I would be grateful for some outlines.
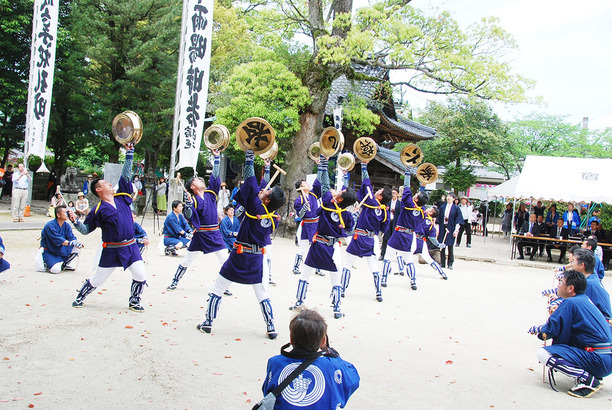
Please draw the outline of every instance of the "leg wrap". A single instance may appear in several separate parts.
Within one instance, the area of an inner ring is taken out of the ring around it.
[[[415,271],[415,267],[413,262],[409,262],[406,266],[406,267],[407,276],[410,278],[411,282],[414,281],[415,281],[416,277]]]
[[[332,301],[334,312],[340,312],[341,292],[341,286],[333,286],[332,291]]]
[[[146,286],[146,281],[141,282],[133,280],[132,282],[131,289],[131,295],[129,299],[129,302],[130,306],[140,306],[140,295],[142,294],[145,284]]]
[[[341,286],[337,285],[332,287],[332,300],[334,316],[335,319],[338,319],[344,316],[344,315],[341,311],[340,305],[341,301]]]
[[[296,254],[294,263],[293,272],[293,273],[297,275],[300,274],[300,266],[303,259],[303,256],[300,254]]]
[[[73,261],[77,258],[79,254],[75,252],[72,252],[64,262],[61,267],[61,271],[62,270],[66,269],[66,267],[72,268],[73,269],[72,265],[70,265],[72,261]]]
[[[556,391],[555,387],[556,385],[553,373],[553,371],[558,371],[568,376],[576,378],[576,382],[582,382],[586,381],[590,377],[589,373],[582,369],[578,367],[574,364],[560,357],[555,356],[551,356],[546,363],[549,370],[549,383],[552,389]]]
[[[387,259],[384,259],[383,266],[383,271],[382,275],[381,286],[386,287],[387,283],[388,276],[391,272],[391,261]]]
[[[343,294],[346,290],[348,288],[351,276],[351,272],[350,269],[344,268],[343,268],[341,280],[342,290]]]
[[[221,301],[221,297],[216,295],[212,293],[209,293],[208,306],[207,305],[206,316],[206,320],[212,324],[212,321],[216,318]]]
[[[179,265],[176,272],[174,277],[170,285],[170,286],[166,289],[171,290],[177,289],[176,288],[179,282],[184,275],[186,271],[187,267],[180,265]]]
[[[78,302],[82,302],[86,297],[88,295],[96,289],[96,287],[92,286],[89,280],[90,279],[86,279],[76,298],[77,303]]]
[[[400,274],[404,275],[403,274],[405,268],[405,265],[403,257],[400,255],[398,255],[397,258],[398,267]]]
[[[430,266],[434,269],[440,274],[442,278],[446,279],[447,277],[446,275],[439,264],[435,261],[430,262]]]
[[[382,297],[381,284],[379,272],[373,272],[374,286],[375,286],[376,294],[376,299],[378,302],[382,302]]]
[[[304,280],[300,279],[298,283],[297,294],[296,293],[297,304],[302,304],[306,297],[308,286],[308,282]]]
[[[268,326],[272,325],[273,328],[273,320],[274,322],[273,314],[272,305],[271,307],[270,299],[265,299],[260,302],[261,311],[263,316],[264,320]]]
[[[262,314],[266,323],[267,329],[267,336],[271,339],[275,339],[278,335],[276,331],[274,326],[273,315],[272,307],[269,299],[265,299],[260,302]]]

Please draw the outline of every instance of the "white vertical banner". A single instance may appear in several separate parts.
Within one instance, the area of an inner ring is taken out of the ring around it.
[[[206,112],[210,64],[214,0],[184,0],[187,5],[187,19],[183,18],[184,43],[181,47],[183,51],[178,65],[182,65],[182,73],[179,73],[177,88],[180,95],[180,107],[178,119],[179,147],[179,158],[176,168],[190,167],[195,169],[197,161],[203,133],[204,121]]]
[[[334,123],[335,128],[340,131],[342,130],[343,109],[342,105],[333,109],[333,113]]]
[[[52,90],[57,39],[57,32],[59,0],[35,0],[34,8],[32,40],[26,121],[26,155],[35,155],[44,159],[51,105]]]

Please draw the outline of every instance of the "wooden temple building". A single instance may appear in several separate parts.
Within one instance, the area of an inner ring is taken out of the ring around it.
[[[380,117],[380,122],[373,133],[369,136],[378,144],[378,153],[374,160],[370,162],[368,170],[373,186],[377,188],[388,186],[397,187],[402,184],[401,176],[405,168],[400,159],[399,153],[391,149],[398,143],[418,143],[425,140],[431,140],[437,136],[435,129],[410,120],[400,119],[396,112],[389,84],[389,70],[377,67],[359,66],[354,70],[377,80],[373,81],[349,80],[344,75],[333,82],[325,112],[326,116],[325,122],[327,126],[333,126],[333,110],[352,95],[366,100],[367,107]],[[343,127],[342,132],[345,138],[344,151],[352,151],[354,142],[357,138],[350,128]],[[350,186],[358,189],[361,183],[361,176],[359,171],[359,163],[351,173]]]

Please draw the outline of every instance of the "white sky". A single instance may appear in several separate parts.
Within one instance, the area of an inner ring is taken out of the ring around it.
[[[535,88],[528,93],[530,97],[542,96],[545,102],[542,106],[528,105],[495,105],[496,111],[506,121],[533,112],[541,112],[556,115],[566,115],[569,122],[578,123],[585,117],[589,117],[589,129],[612,127],[612,0],[445,0],[412,0],[411,6],[424,10],[432,6],[450,11],[463,28],[485,17],[494,16],[500,18],[500,25],[513,35],[520,49],[512,65],[513,71],[537,82]],[[407,98],[413,108],[422,108],[431,96],[410,92]],[[355,0],[355,6],[368,3],[363,0]]]

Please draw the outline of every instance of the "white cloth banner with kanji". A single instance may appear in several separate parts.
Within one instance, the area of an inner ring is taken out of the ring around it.
[[[203,131],[207,102],[213,19],[213,0],[185,0],[187,4],[187,18],[183,22],[183,26],[185,43],[182,48],[182,73],[180,73],[180,91],[179,138],[179,158],[176,168],[191,167],[196,167]]]
[[[34,6],[32,40],[26,122],[26,134],[25,134],[27,149],[26,155],[34,155],[44,159],[50,113],[56,49],[59,0],[36,0]]]

